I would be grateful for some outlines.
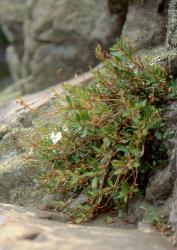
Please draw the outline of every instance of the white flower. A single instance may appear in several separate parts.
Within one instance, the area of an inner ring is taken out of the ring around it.
[[[30,149],[29,153],[28,153],[30,157],[33,153],[33,149]]]
[[[59,141],[60,141],[62,137],[62,133],[61,132],[57,132],[56,134],[56,132],[52,132],[50,135],[50,139],[52,140],[53,144],[55,144]]]
[[[68,130],[68,128],[65,124],[62,128],[63,133],[64,132],[67,132]]]

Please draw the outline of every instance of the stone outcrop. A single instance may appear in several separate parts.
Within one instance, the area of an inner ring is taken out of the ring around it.
[[[123,35],[122,33],[123,38],[129,40],[129,41],[134,49],[137,50],[152,48],[154,46],[160,45],[164,43],[166,35],[167,17],[168,6],[169,0],[161,0],[153,1],[155,0],[138,1],[134,0],[129,6],[128,12],[125,24],[123,28]]]
[[[118,32],[118,26],[116,20],[116,16],[111,16],[108,9],[107,1],[86,0],[73,2],[66,0],[59,1],[53,0],[47,1],[39,0],[37,1],[30,1],[28,19],[26,20],[24,29],[25,34],[24,55],[22,68],[24,77],[32,74],[37,89],[43,88],[45,87],[70,78],[76,73],[82,72],[87,70],[89,65],[95,66],[96,62],[94,52],[96,45],[100,42],[104,47],[108,48],[113,42]]]
[[[174,0],[170,2],[169,7],[169,12],[168,16],[169,14],[168,25],[167,36],[166,43],[168,48],[177,48],[177,1],[175,0]]]
[[[0,114],[1,112],[0,121],[0,200],[4,202],[10,202],[14,203],[32,205],[41,204],[42,194],[38,191],[34,193],[35,188],[30,178],[38,173],[38,168],[33,167],[33,164],[27,162],[24,157],[26,152],[30,150],[29,142],[32,140],[30,136],[33,129],[33,124],[38,118],[46,123],[47,122],[55,118],[49,114],[53,112],[52,102],[56,99],[50,88],[37,93],[25,95],[21,100],[20,98],[18,103],[14,100],[0,105]],[[92,73],[89,72],[70,80],[70,84],[80,86],[78,85],[88,84],[92,79]],[[54,88],[58,95],[63,95],[64,91],[61,84],[57,84]],[[34,195],[31,198],[31,190]],[[27,108],[25,110],[25,103],[27,104]],[[36,199],[40,199],[37,203]]]
[[[169,8],[169,12],[168,27],[166,41],[166,46],[168,49],[169,50],[173,50],[177,52],[177,1],[175,0],[174,0],[170,2]],[[174,58],[170,56],[169,59],[169,67],[171,72],[175,71],[174,70],[174,64],[177,65],[177,60],[174,60]],[[177,69],[176,72],[175,72],[177,75]],[[177,68],[177,66],[175,67]]]
[[[29,83],[29,88],[22,92],[31,92],[44,88],[70,78],[77,74],[87,71],[90,65],[95,66],[97,62],[95,58],[95,46],[99,43],[105,48],[109,48],[113,43],[116,37],[120,35],[123,23],[122,20],[122,12],[114,14],[110,12],[107,0],[80,0],[76,1],[62,0],[35,0],[24,1],[16,0],[15,4],[10,1],[1,0],[0,5],[1,9],[0,14],[0,18],[3,29],[11,44],[7,51],[7,58],[14,81],[31,76],[31,80]]]
[[[123,249],[130,250],[171,250],[173,249],[167,241],[163,237],[163,236],[156,232],[151,228],[141,228],[138,230],[126,230],[114,228],[108,228],[80,226],[69,224],[64,224],[60,222],[52,221],[52,214],[45,212],[31,210],[5,204],[0,204],[0,227],[1,231],[0,238],[0,244],[2,249],[15,250],[43,250],[41,249],[55,250],[60,249],[65,250],[80,249],[88,250],[92,249],[103,250],[111,250],[115,249],[119,250]]]
[[[66,0],[59,1],[53,0],[34,0],[23,1],[18,0],[12,5],[10,0],[0,0],[0,18],[3,29],[10,43],[7,53],[7,59],[12,76],[18,87],[23,93],[27,93],[36,91],[70,78],[75,74],[79,74],[87,70],[90,63],[93,67],[97,63],[94,53],[95,48],[98,42],[105,48],[110,47],[114,42],[116,37],[120,36],[123,28],[123,38],[128,38],[133,47],[137,50],[145,49],[164,44],[165,40],[167,20],[167,12],[169,0],[161,0],[155,1],[151,0],[145,1],[135,1],[95,0],[88,0],[73,2]],[[28,83],[22,86],[21,81]]]
[[[17,0],[12,3],[12,1],[10,0],[0,0],[0,23],[3,31],[10,45],[8,49],[7,50],[6,57],[7,63],[8,63],[11,75],[14,81],[18,80],[21,76],[20,69],[20,65],[23,54],[24,35],[23,34],[23,24],[26,14],[27,8],[26,4],[28,0]]]
[[[168,143],[169,159],[169,163],[167,167],[162,169],[161,168],[157,169],[150,179],[146,192],[146,198],[149,200],[161,205],[168,207],[168,211],[169,221],[175,229],[175,240],[177,245],[177,222],[176,218],[177,212],[177,160],[176,155],[177,157],[177,103],[175,100],[169,108],[169,109],[164,115],[164,119],[167,127],[174,131],[175,135],[173,139]],[[173,55],[177,55],[177,0],[171,0],[170,2],[169,9],[168,28],[166,40],[166,48],[168,54],[168,51],[173,51]],[[168,70],[174,74],[172,75],[176,75],[177,69],[177,60],[175,56],[169,55],[167,62]]]

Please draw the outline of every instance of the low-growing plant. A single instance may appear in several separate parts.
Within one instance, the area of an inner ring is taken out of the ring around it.
[[[108,54],[98,46],[96,50],[96,57],[102,61],[103,65],[101,70],[93,70],[94,81],[88,86],[84,87],[80,87],[65,85],[67,92],[64,100],[59,97],[56,100],[56,105],[58,112],[58,120],[55,119],[55,123],[47,127],[36,128],[33,143],[34,160],[41,166],[41,179],[43,186],[47,188],[52,192],[57,192],[67,197],[76,197],[83,193],[86,197],[86,202],[73,208],[65,206],[65,211],[77,222],[85,221],[92,218],[100,212],[110,209],[118,210],[124,208],[131,197],[144,188],[145,176],[148,171],[154,167],[158,166],[159,161],[164,162],[167,158],[163,142],[163,122],[161,114],[170,98],[174,98],[175,92],[174,82],[169,80],[165,70],[159,66],[151,64],[147,59],[145,60],[134,55],[131,49],[119,39]]]

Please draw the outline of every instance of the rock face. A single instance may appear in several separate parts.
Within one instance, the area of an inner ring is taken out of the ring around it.
[[[135,50],[145,49],[153,47],[151,46],[156,46],[161,44],[165,42],[166,28],[167,20],[167,16],[168,6],[169,0],[161,0],[153,1],[155,0],[138,1],[134,0],[129,6],[128,13],[126,18],[126,22],[123,29],[123,38],[128,39]]]
[[[173,249],[161,235],[151,229],[149,230],[127,230],[106,228],[96,227],[78,226],[70,224],[66,224],[49,220],[52,219],[52,214],[45,213],[38,211],[32,211],[18,207],[5,204],[0,204],[0,227],[1,231],[0,240],[1,249],[16,250],[32,250],[30,249],[39,250],[45,249],[52,250],[58,250],[56,249],[69,250],[75,249],[82,250],[89,250],[93,248],[99,250],[111,250],[115,249],[119,250],[123,249],[130,250],[171,250]]]
[[[70,78],[75,74],[80,73],[87,70],[90,63],[93,67],[97,62],[94,53],[95,48],[98,42],[105,48],[110,47],[114,42],[116,37],[120,36],[123,28],[123,38],[128,38],[136,50],[146,49],[155,46],[163,44],[165,41],[167,18],[167,12],[169,0],[161,0],[155,1],[151,0],[145,1],[130,1],[100,0],[80,0],[76,1],[62,0],[23,0],[18,0],[13,3],[9,0],[0,0],[0,18],[3,29],[10,43],[7,53],[7,59],[12,77],[24,94],[36,91]],[[21,87],[21,79],[28,84],[23,84],[23,90]]]
[[[174,0],[170,2],[169,9],[168,29],[167,32],[166,45],[168,49],[168,50],[173,49],[175,51],[177,51],[177,1],[175,0]],[[177,60],[174,60],[173,57],[169,57],[169,67],[172,72],[174,71],[174,64],[177,65]],[[177,73],[177,70],[176,71]]]
[[[120,35],[123,23],[121,18],[122,14],[111,14],[109,8],[107,0],[80,0],[76,1],[62,0],[32,0],[26,1],[16,0],[15,4],[10,1],[1,0],[0,5],[1,9],[0,14],[0,18],[4,31],[8,38],[11,44],[7,51],[7,58],[11,71],[11,73],[15,81],[21,78],[25,78],[31,76],[31,80],[29,88],[26,92],[38,90],[70,78],[76,73],[80,73],[88,70],[89,65],[94,66],[97,62],[95,58],[95,46],[99,43],[105,48],[109,48],[113,43],[116,37]]]
[[[22,58],[23,52],[23,45],[24,41],[23,34],[23,22],[25,18],[26,14],[27,6],[26,7],[27,0],[17,0],[13,2],[13,5],[11,0],[0,0],[0,23],[3,31],[10,45],[10,46],[7,51],[6,59],[9,65],[10,72],[13,79],[15,81],[21,77],[20,70],[20,63]]]
[[[85,0],[73,1],[65,0],[59,1],[53,0],[47,1],[39,0],[37,1],[29,1],[29,14],[25,26],[25,48],[23,62],[23,73],[25,78],[28,75],[32,75],[37,88],[43,88],[50,85],[72,77],[77,72],[88,70],[88,65],[95,65],[96,63],[94,53],[95,45],[100,42],[103,46],[108,47],[113,43],[115,36],[119,33],[115,16],[111,16],[108,10],[108,5],[106,0]],[[57,70],[60,71],[57,77]]]
[[[174,138],[168,145],[170,159],[169,163],[167,167],[163,169],[157,169],[157,170],[150,180],[147,188],[146,195],[147,199],[158,203],[168,207],[169,221],[175,230],[175,242],[177,246],[177,204],[177,157],[176,159],[177,153],[177,103],[175,100],[169,108],[169,109],[164,116],[164,118],[167,127],[174,130],[175,134]],[[173,54],[177,54],[177,11],[177,0],[171,0],[169,7],[168,30],[166,40],[166,45],[167,51],[173,50]],[[177,60],[172,56],[168,56],[168,65],[169,71],[173,72],[174,75],[176,75],[177,69]]]
[[[167,37],[166,41],[168,49],[169,48],[177,48],[177,1],[175,0],[174,0],[170,2],[169,9],[169,17],[168,24]]]
[[[51,93],[51,89],[47,89],[40,92],[24,96],[23,101],[29,104],[27,109],[26,109],[14,100],[5,104],[0,107],[1,116],[0,117],[0,200],[4,202],[10,202],[25,205],[32,205],[33,201],[35,206],[40,204],[42,200],[40,192],[33,193],[35,188],[30,178],[38,173],[38,169],[31,164],[24,160],[25,153],[31,149],[29,143],[32,139],[30,136],[33,129],[33,124],[38,117],[45,122],[51,120],[50,110],[52,114],[52,103],[55,96]],[[70,81],[70,84],[75,85],[81,85],[90,82],[92,78],[91,72],[88,72],[79,77],[79,76]],[[58,83],[54,88],[58,95],[63,95],[62,85]],[[37,197],[39,197],[41,201],[36,201]],[[29,195],[32,198],[29,201]],[[30,194],[31,190],[34,195]],[[44,110],[46,114],[44,115]]]

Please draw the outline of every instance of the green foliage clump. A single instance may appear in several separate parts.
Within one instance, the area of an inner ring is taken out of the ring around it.
[[[165,70],[158,65],[154,65],[149,62],[135,56],[129,47],[119,40],[111,50],[109,55],[98,46],[96,50],[96,54],[103,64],[102,70],[93,70],[94,81],[88,87],[78,87],[66,85],[67,93],[65,101],[57,99],[57,107],[59,114],[58,122],[48,128],[36,130],[34,148],[35,158],[42,168],[42,172],[41,177],[43,185],[50,189],[51,192],[58,192],[66,196],[76,197],[83,193],[86,197],[85,203],[72,208],[65,208],[72,218],[78,222],[92,218],[100,212],[105,211],[110,208],[118,210],[124,208],[131,197],[136,194],[143,185],[146,173],[153,167],[157,166],[160,160],[165,160],[162,129],[163,125],[161,113],[169,99],[174,97],[175,88],[173,82],[168,80]]]

